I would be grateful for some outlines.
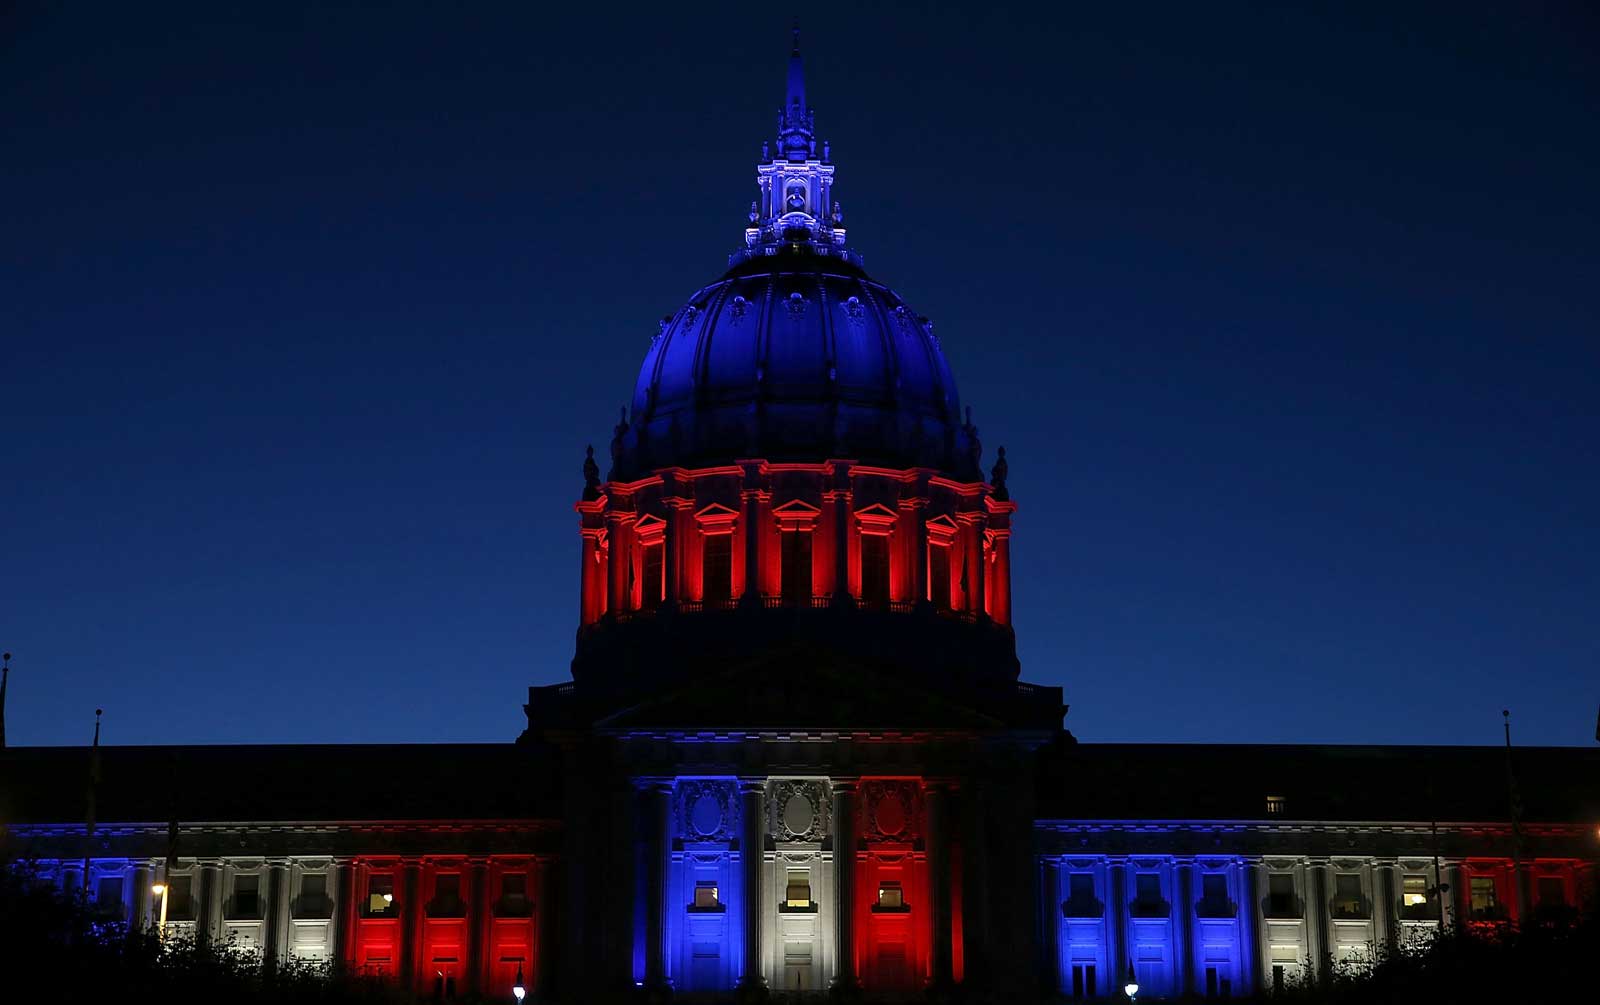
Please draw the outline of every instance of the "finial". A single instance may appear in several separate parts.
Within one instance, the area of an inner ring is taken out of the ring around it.
[[[824,140],[823,145],[823,161],[831,161],[831,141]]]
[[[598,466],[594,456],[594,447],[590,444],[586,449],[586,457],[583,464],[583,471],[585,482],[583,497],[586,502],[598,498],[600,481]]]
[[[93,745],[98,748],[100,742],[101,720],[103,713],[103,708],[95,708],[95,714],[96,718]]]
[[[626,406],[622,406],[619,411],[619,422],[614,428],[614,436],[610,446],[612,462],[611,468],[607,475],[607,479],[615,479],[621,466],[623,451],[623,438],[629,429]]]
[[[800,20],[797,14],[793,20],[792,31],[792,56],[800,56]]]

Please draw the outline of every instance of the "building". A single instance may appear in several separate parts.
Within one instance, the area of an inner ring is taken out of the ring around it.
[[[590,450],[579,501],[579,631],[569,684],[529,689],[526,732],[506,745],[49,749],[6,750],[0,804],[7,854],[90,900],[105,916],[239,940],[274,958],[339,959],[426,995],[508,997],[518,973],[541,995],[572,1002],[642,988],[691,996],[861,988],[870,995],[952,989],[1093,999],[1115,995],[1131,969],[1148,997],[1241,997],[1446,923],[1526,922],[1575,910],[1593,883],[1600,849],[1600,752],[1538,749],[1302,747],[1089,745],[1064,732],[1062,690],[1021,681],[1011,621],[1012,500],[1003,448],[986,473],[982,446],[929,322],[866,272],[846,241],[830,149],[817,141],[796,38],[777,134],[764,150],[747,228],[724,273],[662,321],[611,444],[607,473]],[[1504,778],[1515,768],[1522,810],[1513,825]],[[91,757],[99,779],[86,803]]]

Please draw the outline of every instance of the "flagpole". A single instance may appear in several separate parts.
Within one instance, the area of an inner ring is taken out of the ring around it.
[[[90,887],[90,870],[93,838],[96,825],[96,790],[100,774],[100,760],[99,753],[102,709],[97,708],[93,741],[91,749],[85,827],[85,843],[82,876],[82,891],[86,898]]]
[[[6,747],[5,716],[6,691],[8,686],[9,663],[12,653],[6,652],[0,655],[0,748]],[[1597,739],[1600,739],[1600,726],[1597,726]]]
[[[1520,808],[1512,759],[1512,750],[1509,720],[1509,710],[1502,709],[1503,718],[1508,806],[1512,834],[1513,888],[1519,923],[1524,923],[1528,920],[1522,916],[1527,892],[1524,888],[1525,878],[1522,871],[1521,852]]]

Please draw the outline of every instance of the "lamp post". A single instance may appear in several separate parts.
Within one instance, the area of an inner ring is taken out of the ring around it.
[[[151,885],[151,892],[160,898],[160,902],[158,918],[158,939],[164,945],[167,926],[168,902],[168,884],[165,880],[165,873],[162,880]]]
[[[519,963],[514,982],[512,993],[518,1005],[521,1005],[527,993],[525,985],[523,971],[520,963]]]
[[[1127,981],[1122,989],[1131,1003],[1135,1000],[1140,987],[1137,981],[1135,970],[1131,959],[1128,966]]]

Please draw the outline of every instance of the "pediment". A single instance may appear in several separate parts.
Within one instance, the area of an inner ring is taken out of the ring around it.
[[[813,517],[820,515],[821,511],[820,507],[814,506],[800,499],[793,499],[772,508],[773,515],[796,517],[800,516]]]
[[[701,526],[728,527],[738,518],[739,514],[737,510],[719,503],[712,503],[695,512],[694,517]]]

